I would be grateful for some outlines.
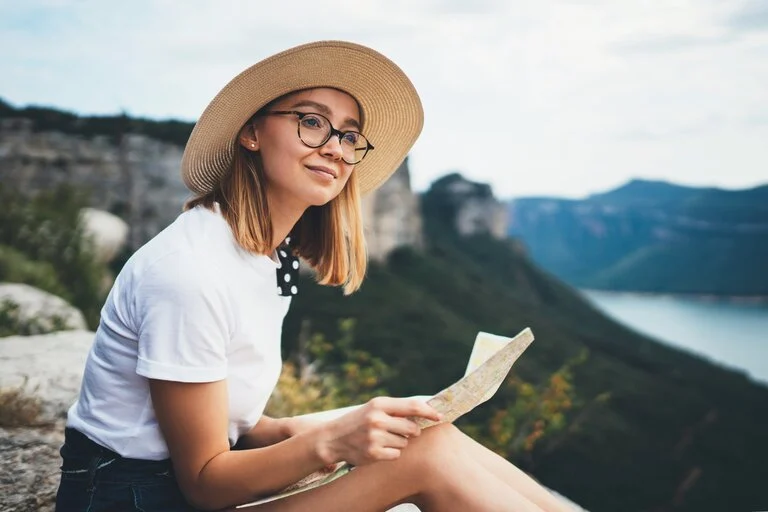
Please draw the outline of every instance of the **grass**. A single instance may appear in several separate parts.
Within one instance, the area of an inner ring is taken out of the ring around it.
[[[25,427],[40,426],[44,423],[41,421],[42,409],[42,400],[26,389],[27,385],[26,381],[19,387],[0,388],[0,427]]]

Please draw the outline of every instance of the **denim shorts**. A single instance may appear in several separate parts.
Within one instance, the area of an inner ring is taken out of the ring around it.
[[[169,459],[157,461],[123,458],[116,453],[92,441],[76,429],[66,428],[65,433],[65,442],[60,451],[63,461],[61,468],[61,479],[56,498],[56,512],[120,512],[124,511],[149,512],[193,512],[197,510],[187,503],[179,488]]]

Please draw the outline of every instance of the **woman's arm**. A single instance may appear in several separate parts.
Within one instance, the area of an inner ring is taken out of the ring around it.
[[[156,415],[167,444],[181,490],[193,506],[205,509],[218,509],[247,502],[259,496],[276,492],[326,465],[345,460],[357,465],[397,458],[407,443],[407,438],[421,434],[418,426],[407,417],[418,416],[438,420],[437,412],[418,400],[386,398],[376,399],[344,416],[269,446],[244,450],[230,450],[227,433],[228,415],[228,397],[226,381],[206,383],[185,383],[150,379],[150,390]]]
[[[257,449],[236,451],[230,450],[227,431],[228,421],[228,397],[226,381],[206,383],[185,383],[150,379],[150,389],[155,413],[169,449],[180,488],[192,505],[205,509],[217,509],[249,501],[256,496],[278,491],[323,466],[324,462],[317,453],[317,439],[312,436],[296,436],[281,443]]]
[[[285,440],[289,438],[317,427],[348,412],[359,406],[353,406],[334,410],[282,418],[274,418],[263,415],[257,424],[246,434],[240,437],[236,446],[237,449],[249,449],[265,447]]]
[[[240,437],[236,446],[239,449],[248,449],[259,448],[269,446],[285,440],[299,433],[294,424],[294,418],[273,418],[263,415],[256,425],[246,434]]]

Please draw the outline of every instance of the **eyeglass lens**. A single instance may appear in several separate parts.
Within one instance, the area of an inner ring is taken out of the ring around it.
[[[304,143],[311,147],[319,147],[326,143],[331,135],[332,126],[329,120],[320,114],[309,113],[302,116],[299,120],[299,136]],[[349,164],[354,164],[360,162],[367,152],[369,144],[366,138],[360,133],[353,131],[342,132],[340,139],[340,143],[342,150],[342,159]]]

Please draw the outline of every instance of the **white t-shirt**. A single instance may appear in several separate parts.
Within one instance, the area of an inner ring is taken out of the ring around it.
[[[276,290],[276,270],[278,262],[267,256],[247,253],[237,245],[228,224],[220,213],[198,207],[182,214],[168,227],[134,254],[117,277],[101,313],[101,319],[86,365],[79,398],[69,410],[67,425],[80,431],[94,441],[126,457],[153,460],[168,459],[169,453],[154,413],[148,386],[148,378],[186,382],[211,382],[227,379],[229,398],[228,436],[231,446],[259,420],[281,370],[280,342],[283,320],[290,303],[290,296],[279,296]]]

